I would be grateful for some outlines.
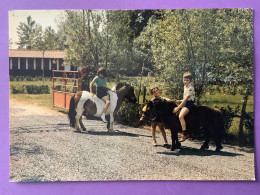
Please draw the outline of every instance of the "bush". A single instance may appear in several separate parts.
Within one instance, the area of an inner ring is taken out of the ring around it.
[[[249,132],[254,132],[254,114],[253,112],[249,112],[247,113],[246,114],[244,120],[244,124],[246,128]]]
[[[244,125],[246,129],[248,132],[247,141],[246,139],[247,143],[247,144],[254,145],[254,114],[253,112],[249,112],[247,113],[246,114],[244,120]]]
[[[10,76],[9,79],[9,81],[14,81],[14,77],[12,76]]]
[[[225,127],[225,132],[227,133],[229,132],[227,132],[230,127],[231,127],[234,117],[236,116],[239,111],[240,107],[239,105],[234,109],[232,108],[228,105],[226,108],[222,107],[220,109],[223,115],[225,124],[224,129]]]
[[[22,93],[22,94],[26,93],[26,89],[24,85],[20,86],[21,85],[11,85],[11,89],[13,94],[15,94]]]
[[[116,120],[123,123],[124,124],[136,127],[139,126],[139,120],[141,116],[142,112],[142,110],[141,112],[142,106],[139,104],[135,104],[123,102],[118,113],[118,117],[117,115]]]
[[[58,85],[54,87],[54,90],[61,91],[63,91],[62,86],[60,85]]]
[[[33,78],[30,76],[26,76],[26,81],[33,81]]]
[[[50,92],[48,85],[43,85],[39,86],[35,85],[26,85],[26,90],[28,94],[49,94]]]
[[[27,94],[25,93],[30,94],[48,94],[50,93],[50,89],[49,89],[48,85],[43,85],[39,86],[35,85],[12,85],[10,86],[13,94],[19,94],[17,93]]]

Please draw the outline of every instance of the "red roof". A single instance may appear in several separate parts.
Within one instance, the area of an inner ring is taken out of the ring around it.
[[[42,51],[32,50],[24,50],[14,49],[10,49],[9,52],[9,57],[16,57],[33,58],[41,58],[43,57],[43,53]],[[62,58],[62,59],[66,57],[65,51],[57,50],[49,50],[44,52],[44,57],[47,58]]]

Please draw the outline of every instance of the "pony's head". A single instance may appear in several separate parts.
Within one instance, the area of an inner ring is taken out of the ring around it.
[[[146,99],[146,104],[142,109],[142,114],[140,120],[141,123],[144,123],[150,121],[150,119],[152,111],[153,104],[152,101],[147,101]]]
[[[151,120],[152,121],[156,119],[158,117],[166,117],[172,115],[172,113],[173,109],[177,106],[175,102],[173,101],[169,101],[165,99],[161,98],[157,98],[149,101],[148,100],[146,104],[143,108],[142,111],[142,115],[140,119],[140,122],[146,122]]]
[[[119,83],[118,85],[117,83],[116,90],[120,96],[123,100],[124,101],[131,103],[136,103],[137,101],[137,99],[134,92],[134,87],[129,84],[123,83]]]

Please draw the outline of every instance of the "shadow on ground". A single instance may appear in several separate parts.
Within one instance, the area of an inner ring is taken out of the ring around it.
[[[114,130],[114,132],[102,131],[96,131],[89,129],[91,130],[84,131],[86,132],[82,131],[83,132],[74,131],[75,133],[88,134],[92,135],[107,136],[123,136],[138,137],[151,137],[151,136],[139,134],[131,133],[118,130]]]
[[[202,150],[194,148],[188,147],[182,147],[181,149],[173,151],[165,152],[156,152],[159,154],[171,155],[178,156],[188,155],[193,156],[191,155],[198,156],[228,156],[233,157],[238,156],[242,156],[242,154],[229,152],[225,152],[225,148],[224,147],[223,151],[217,152],[213,150]]]

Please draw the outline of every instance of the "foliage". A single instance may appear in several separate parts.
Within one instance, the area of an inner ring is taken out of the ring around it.
[[[254,114],[253,112],[250,112],[246,113],[244,124],[246,128],[248,131],[248,132],[253,133],[254,131]]]
[[[243,136],[244,140],[243,138],[244,144],[253,146],[254,144],[254,113],[252,112],[248,112],[248,114],[247,112],[245,116],[244,123],[245,127],[248,132],[248,136]]]
[[[22,85],[11,85],[10,87],[13,94],[23,93],[21,94],[27,93],[26,90],[25,85],[20,86]]]
[[[224,126],[226,134],[227,134],[229,129],[231,126],[235,116],[237,116],[237,115],[239,111],[240,107],[239,105],[234,109],[228,105],[227,107],[221,107],[220,109],[222,113],[224,118],[224,122],[225,124]]]
[[[42,77],[40,76],[14,76],[10,75],[9,80],[10,81],[42,81]],[[48,81],[52,81],[52,78],[50,77],[46,77],[45,80]]]
[[[139,120],[141,116],[142,113],[141,108],[142,110],[142,106],[139,104],[134,104],[123,102],[118,113],[117,120],[123,123],[124,124],[133,126],[137,127],[139,124]]]
[[[53,50],[62,49],[60,46],[59,41],[59,37],[51,27],[51,26],[47,27],[44,31],[41,25],[37,24],[36,21],[33,20],[31,16],[27,16],[27,22],[20,22],[19,27],[18,25],[17,31],[19,39],[19,42],[17,43],[19,47],[19,49],[40,50]],[[10,44],[12,44],[11,41]]]
[[[40,26],[36,24],[36,22],[31,18],[33,17],[29,16],[27,18],[27,23],[21,22],[19,25],[17,29],[18,37],[19,35],[19,40],[18,44],[20,49],[23,48],[28,49],[32,49],[33,41],[34,40],[36,35],[40,28]]]
[[[27,85],[26,88],[27,93],[30,94],[46,94],[50,93],[50,91],[48,85],[43,85],[39,86],[35,85]]]
[[[42,86],[34,85],[12,85],[10,86],[13,94],[19,94],[17,93],[27,94],[25,93],[30,94],[48,94],[50,93],[50,89],[49,89],[48,85],[40,85]]]
[[[159,10],[162,16],[159,20],[151,17],[146,27],[136,41],[137,49],[151,59],[149,59],[153,64],[154,73],[160,75],[160,80],[168,88],[172,88],[172,96],[180,95],[180,86],[182,86],[182,72],[189,71],[194,75],[193,82],[195,86],[198,101],[202,97],[212,81],[223,80],[232,74],[231,63],[237,72],[239,70],[239,79],[240,83],[249,83],[252,87],[252,73],[253,68],[251,54],[252,56],[252,10],[248,9],[237,9],[233,10],[227,9],[210,9],[206,10]],[[234,29],[238,29],[234,32],[239,33],[240,39],[237,39],[237,34],[233,33]],[[227,43],[231,43],[229,39],[232,39],[232,44],[227,45]],[[244,69],[247,73],[241,73]],[[228,63],[229,65],[223,66]]]

